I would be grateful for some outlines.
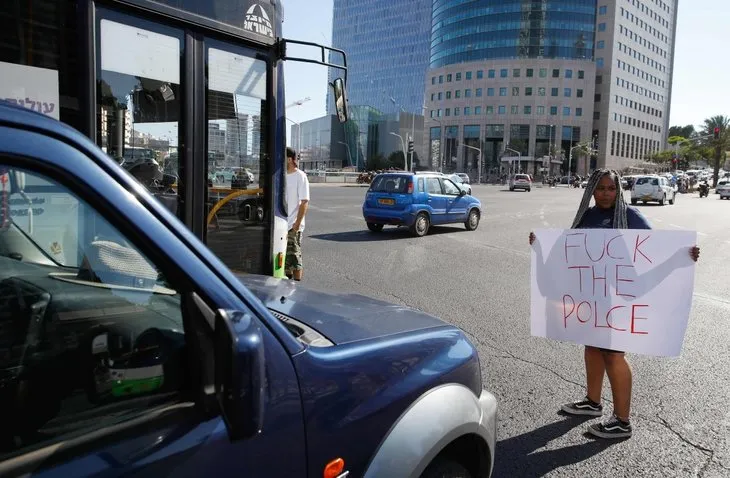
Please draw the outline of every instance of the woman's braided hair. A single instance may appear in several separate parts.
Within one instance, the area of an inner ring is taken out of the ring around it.
[[[628,229],[627,218],[627,206],[625,202],[621,187],[621,179],[619,174],[616,170],[602,169],[597,169],[591,176],[588,182],[579,208],[571,227],[574,229],[578,227],[588,209],[596,187],[600,181],[605,176],[609,176],[613,180],[617,190],[613,226],[616,229]]]

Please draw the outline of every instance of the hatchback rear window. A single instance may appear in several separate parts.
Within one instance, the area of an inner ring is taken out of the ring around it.
[[[649,184],[654,185],[658,185],[658,179],[656,178],[651,178],[646,177],[642,178],[639,178],[636,182],[637,185]]]
[[[529,180],[529,176],[525,175],[516,175],[515,178],[517,180]]]
[[[407,193],[408,185],[411,181],[411,176],[379,175],[374,179],[370,189],[372,192],[393,193]]]

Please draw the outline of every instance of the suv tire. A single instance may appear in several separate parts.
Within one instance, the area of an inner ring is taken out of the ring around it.
[[[375,232],[379,232],[383,230],[384,225],[375,223],[367,222],[367,226],[370,231]]]
[[[456,462],[437,458],[425,469],[420,478],[472,478],[471,473],[462,465]]]
[[[477,229],[479,224],[480,218],[479,212],[476,208],[469,211],[467,219],[464,224],[465,224],[465,228],[469,231],[473,231]]]
[[[430,226],[430,221],[427,213],[421,211],[416,217],[413,226],[411,226],[411,233],[417,237],[422,237],[426,235]]]

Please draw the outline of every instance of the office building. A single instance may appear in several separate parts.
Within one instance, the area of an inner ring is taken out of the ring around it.
[[[348,96],[350,105],[370,106],[385,114],[396,113],[402,110],[409,113],[422,114],[424,92],[423,77],[429,64],[429,43],[431,27],[431,0],[333,0],[333,23],[332,46],[346,51],[348,63]],[[335,114],[330,95],[328,95],[327,114]]]
[[[574,1],[477,0],[466,4],[457,0],[433,0],[432,31],[429,72],[425,76],[428,138],[425,146],[432,166],[477,176],[478,156],[482,152],[482,177],[496,176],[517,170],[532,173],[558,174],[566,171],[569,157],[572,170],[582,174],[596,167],[623,169],[642,166],[645,157],[661,148],[668,128],[676,7],[676,0],[670,5],[660,0]],[[595,159],[571,157],[578,143],[592,143],[598,147]]]

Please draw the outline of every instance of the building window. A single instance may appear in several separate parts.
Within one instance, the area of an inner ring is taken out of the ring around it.
[[[532,96],[533,92],[533,88],[531,87],[526,87],[525,90],[525,96]]]
[[[576,95],[578,98],[582,98],[583,96],[583,89],[577,89],[576,91]]]
[[[562,112],[563,116],[570,116],[570,107],[563,107],[563,111]]]
[[[451,109],[450,108],[446,108],[445,111],[445,116],[450,116]]]
[[[585,75],[585,74],[584,70],[578,70],[578,78],[580,79],[584,79]]]
[[[558,107],[556,106],[551,106],[550,109],[550,115],[552,116],[556,116],[558,112]]]
[[[530,115],[531,113],[531,106],[527,105],[525,105],[523,109],[524,114],[526,115]]]
[[[594,102],[600,102],[602,97],[601,94],[595,94],[594,97]],[[618,100],[618,95],[617,98],[616,96],[617,100]]]
[[[498,114],[502,115],[506,113],[506,107],[504,106],[499,106],[498,109]]]
[[[601,57],[596,59],[596,64],[597,68],[603,68],[604,64],[604,58]]]
[[[432,93],[431,96],[431,101],[433,102],[435,99],[435,93]]]
[[[536,110],[538,115],[544,115],[545,113],[545,107],[543,106],[537,106],[537,108]]]
[[[482,90],[483,92],[482,88],[477,88],[476,91],[476,97],[482,97]]]
[[[455,107],[454,110],[454,116],[459,116],[460,114],[460,109],[459,107]]]
[[[443,75],[439,75],[439,84],[443,84]]]
[[[606,15],[607,13],[607,6],[604,5],[599,7],[599,15]]]
[[[534,69],[530,68],[526,69],[526,76],[530,78],[532,78],[534,75]]]
[[[605,47],[605,41],[603,40],[601,40],[597,42],[597,49],[604,49]]]
[[[519,96],[519,92],[520,88],[518,87],[512,87],[512,96]]]
[[[544,97],[546,94],[546,88],[544,87],[538,87],[538,96],[540,96]]]
[[[603,79],[602,75],[598,75],[595,80],[595,84],[602,84],[602,79]]]
[[[556,97],[558,96],[559,89],[557,88],[551,88],[551,96]]]
[[[606,23],[599,23],[598,27],[598,31],[601,32],[605,32],[606,30]]]
[[[577,107],[575,111],[575,116],[580,117],[582,116],[582,108],[578,107]]]
[[[487,96],[494,96],[495,89],[493,88],[488,88],[487,91]]]
[[[499,96],[507,96],[507,88],[505,87],[500,87],[499,92]]]
[[[570,79],[573,77],[573,73],[572,69],[566,69],[565,72],[565,77],[566,79]]]
[[[516,115],[519,113],[519,107],[517,105],[513,105],[512,107],[511,105],[511,114]]]
[[[466,116],[470,116],[471,114],[471,108],[469,107],[464,107],[464,115]]]
[[[472,78],[472,73],[473,72],[469,71],[465,73],[465,79],[467,80],[471,80]]]
[[[446,100],[451,99],[451,91],[447,91],[446,94]],[[441,93],[439,93],[439,99],[441,99],[440,97]]]
[[[513,70],[513,77],[517,78],[520,77],[520,69],[518,68],[514,69]]]
[[[503,78],[507,78],[508,76],[508,69],[505,68],[500,70],[500,77]]]
[[[559,78],[559,74],[560,70],[558,69],[553,69],[552,72],[552,77],[555,78]]]
[[[480,106],[476,106],[474,109],[474,114],[477,115],[481,115],[482,111],[482,107]]]
[[[490,69],[489,71],[488,69],[488,78],[495,78],[495,71],[494,69]]]
[[[477,70],[477,79],[483,79],[483,70]]]
[[[595,120],[600,120],[600,112],[596,111],[595,113],[594,111],[593,118]]]
[[[436,77],[434,77],[436,76],[432,77],[432,85],[435,85],[436,83]]]
[[[465,98],[470,98],[471,96],[471,89],[465,89],[464,92]]]
[[[486,113],[487,115],[491,115],[494,114],[494,107],[492,106],[486,106]]]
[[[436,114],[435,110],[430,110],[430,117],[433,118],[435,117],[435,112]]]
[[[459,90],[455,90],[455,98],[460,98],[461,96],[461,91]]]
[[[540,78],[544,78],[547,77],[547,69],[545,68],[540,68],[539,71],[539,76]]]
[[[462,77],[461,73],[459,72],[457,73],[456,74],[456,81],[461,81]]]
[[[564,96],[566,97],[570,97],[572,96],[572,92],[571,88],[564,88]]]

